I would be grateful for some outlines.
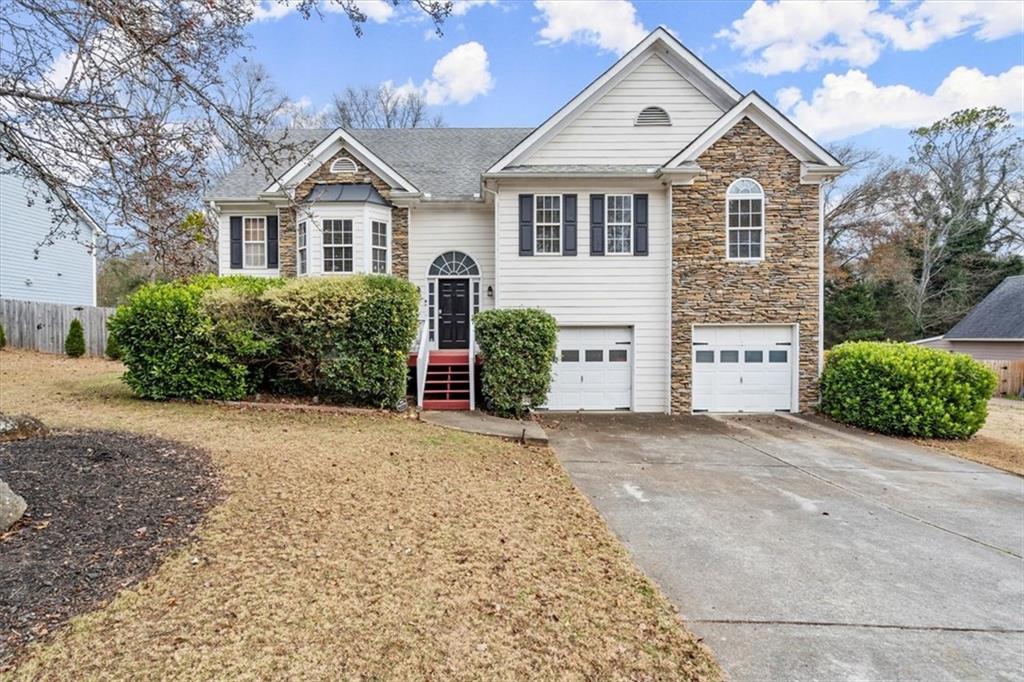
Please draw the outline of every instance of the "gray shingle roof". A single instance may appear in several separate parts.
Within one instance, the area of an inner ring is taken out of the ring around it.
[[[379,158],[433,199],[458,199],[471,198],[480,191],[480,174],[531,132],[531,128],[414,128],[410,129],[355,129],[348,131]],[[235,198],[240,199],[253,198],[270,184],[271,180],[255,163],[248,162],[231,171],[210,193],[210,198],[223,199]],[[300,148],[299,157],[314,147],[334,129],[294,129],[287,132],[288,138]],[[290,159],[273,169],[277,176],[286,171],[298,159]]]
[[[1024,339],[1024,275],[1007,277],[943,337],[948,339]]]

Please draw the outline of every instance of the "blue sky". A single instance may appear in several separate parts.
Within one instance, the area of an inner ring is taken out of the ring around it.
[[[266,65],[279,88],[292,100],[307,102],[314,112],[328,103],[333,91],[387,81],[422,91],[451,126],[532,126],[540,123],[610,65],[639,37],[660,24],[666,26],[689,48],[743,93],[755,88],[823,142],[850,141],[901,155],[907,146],[906,130],[967,106],[1002,105],[1019,117],[1024,110],[1024,2],[814,2],[777,3],[598,0],[558,0],[554,2],[461,1],[437,39],[424,15],[406,4],[394,9],[381,0],[361,0],[369,17],[363,37],[356,38],[345,15],[330,12],[308,20],[264,0],[258,13],[263,17],[251,25],[252,57]]]

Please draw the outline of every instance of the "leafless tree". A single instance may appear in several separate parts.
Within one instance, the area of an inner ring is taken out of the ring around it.
[[[444,123],[440,115],[430,116],[423,96],[413,89],[397,88],[390,83],[382,83],[376,87],[366,86],[359,88],[349,87],[341,94],[336,94],[333,99],[333,107],[329,115],[329,120],[333,125],[349,128],[398,128],[443,127]]]
[[[211,174],[209,150],[253,158],[269,175],[296,152],[287,137],[266,135],[265,94],[258,91],[233,98],[225,81],[226,65],[233,63],[247,47],[245,28],[253,17],[253,0],[205,0],[201,2],[166,2],[162,0],[2,0],[0,11],[0,152],[5,172],[17,174],[37,189],[32,200],[47,201],[51,191],[66,195],[95,215],[108,232],[103,245],[112,250],[167,243],[166,255],[175,241],[160,232],[179,229],[187,214],[185,196],[197,201]],[[81,237],[66,202],[49,202],[54,220],[48,240]],[[438,28],[452,9],[448,0],[404,0],[426,12]],[[357,35],[367,19],[355,0],[330,0],[348,14]],[[306,17],[319,13],[322,0],[296,0],[289,3]]]

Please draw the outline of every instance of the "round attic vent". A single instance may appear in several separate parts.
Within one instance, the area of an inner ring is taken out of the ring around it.
[[[638,115],[635,122],[635,126],[671,126],[671,121],[669,115],[663,108],[656,106],[652,106],[643,109]]]
[[[350,158],[344,156],[333,161],[330,167],[330,173],[353,173],[357,171],[357,164]]]

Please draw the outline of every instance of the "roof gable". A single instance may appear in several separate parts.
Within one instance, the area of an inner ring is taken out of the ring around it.
[[[507,166],[520,163],[572,122],[583,112],[589,109],[608,92],[642,65],[653,55],[657,55],[663,62],[675,70],[705,97],[721,110],[727,109],[740,99],[740,94],[684,46],[664,28],[658,27],[583,90],[495,163],[487,172],[494,173],[501,171]]]
[[[962,339],[1024,339],[1024,275],[1007,277],[946,334],[944,338],[953,340]]]

